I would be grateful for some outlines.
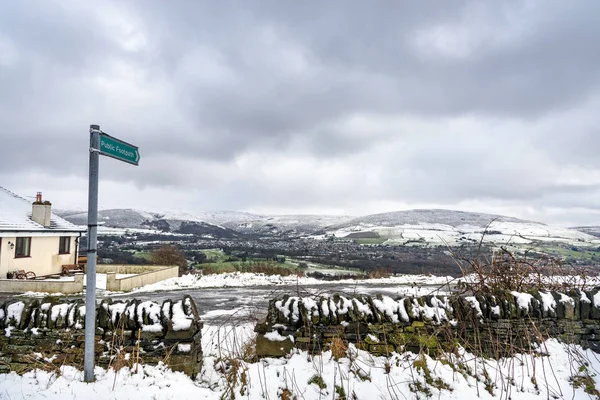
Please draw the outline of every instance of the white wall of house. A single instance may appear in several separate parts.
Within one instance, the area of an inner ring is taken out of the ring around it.
[[[62,271],[62,265],[69,264],[75,264],[77,260],[75,239],[79,236],[72,236],[72,233],[65,233],[60,235],[63,236],[70,236],[70,254],[59,254],[59,246],[60,236],[50,236],[46,235],[42,236],[31,236],[31,240],[30,257],[15,258],[15,249],[10,249],[10,243],[16,243],[16,237],[10,237],[3,235],[0,240],[0,279],[5,279],[7,272],[18,270],[33,271],[37,276],[59,273]],[[28,235],[20,233],[18,236],[23,237]]]

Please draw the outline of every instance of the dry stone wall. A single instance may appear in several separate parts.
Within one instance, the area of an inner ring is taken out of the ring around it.
[[[479,355],[496,358],[531,349],[532,345],[548,338],[555,338],[600,352],[600,294],[598,289],[586,292],[572,290],[565,293],[534,291],[528,293],[500,292],[483,296],[468,296],[460,295],[393,298],[384,296],[360,296],[348,297],[337,295],[317,297],[300,297],[288,296],[270,301],[266,320],[256,325],[257,339],[257,352],[259,356],[281,356],[287,354],[293,347],[317,353],[328,347],[336,337],[376,354],[385,354],[395,351],[425,351],[433,355],[440,352],[456,350],[459,345]]]
[[[178,301],[165,300],[162,304],[149,301],[101,301],[96,310],[96,325],[95,348],[96,364],[103,367],[133,364],[139,354],[139,363],[152,364],[164,362],[176,371],[181,371],[193,377],[200,372],[202,364],[201,333],[202,325],[194,301],[187,296]],[[84,352],[85,303],[78,301],[63,302],[48,298],[40,300],[13,300],[0,305],[0,373],[14,371],[21,373],[35,368],[68,365],[83,368]]]

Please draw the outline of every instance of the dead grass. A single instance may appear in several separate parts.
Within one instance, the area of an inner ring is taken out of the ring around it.
[[[242,344],[241,349],[241,359],[245,362],[251,363],[257,361],[258,357],[256,353],[256,340],[257,336],[255,335]]]
[[[347,355],[348,347],[342,339],[338,337],[334,337],[331,342],[329,346],[332,353],[332,357],[337,361]]]

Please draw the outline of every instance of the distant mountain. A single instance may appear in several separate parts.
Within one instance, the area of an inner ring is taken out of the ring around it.
[[[393,226],[406,224],[410,225],[429,224],[441,224],[455,227],[465,225],[481,227],[486,227],[491,221],[512,222],[530,222],[515,218],[497,215],[450,210],[440,209],[413,209],[415,210],[400,211],[374,214],[355,218],[346,222],[345,225],[369,224],[384,226]]]
[[[328,227],[319,233],[354,239],[361,239],[373,243],[403,244],[418,243],[443,244],[453,245],[471,242],[478,242],[484,236],[484,241],[499,244],[512,244],[519,245],[543,242],[590,243],[598,238],[579,230],[549,226],[543,223],[496,215],[437,209],[422,209],[376,214],[355,218],[341,224]]]
[[[349,220],[352,217],[342,216],[318,215],[290,215],[266,216],[255,215],[251,218],[226,222],[222,222],[223,226],[233,229],[245,234],[262,235],[272,235],[295,236],[308,235],[334,224],[339,224]]]
[[[204,221],[190,214],[182,213],[153,213],[132,209],[111,209],[98,211],[98,221],[101,227],[106,227],[128,229],[146,229],[172,233],[191,234],[195,234],[199,236],[209,236],[219,238],[231,238],[239,236],[238,232],[225,227]],[[58,214],[69,221],[77,225],[87,225],[87,213],[63,211],[57,211]]]
[[[145,221],[153,220],[156,217],[152,214],[132,209],[112,209],[99,211],[98,220],[100,224],[117,228],[142,228]],[[69,221],[77,225],[87,225],[87,211],[81,212],[82,211],[55,210],[56,213]]]
[[[600,237],[600,226],[581,226],[579,227],[575,227],[571,228],[588,234],[596,237]]]
[[[340,216],[306,215],[294,215],[270,216],[239,212],[206,212],[193,215],[185,212],[173,211],[162,213],[153,213],[132,209],[113,209],[99,211],[99,223],[107,227],[131,229],[151,229],[168,232],[181,233],[211,234],[217,237],[230,238],[240,234],[258,236],[298,236],[311,234],[333,224],[338,224],[350,219],[350,217]],[[64,211],[58,211],[59,215],[77,225],[87,225],[87,213]]]
[[[571,243],[600,245],[600,227],[589,227],[577,229],[554,227],[542,223],[497,215],[437,209],[410,210],[370,215],[359,217],[316,215],[287,215],[273,216],[239,212],[208,212],[193,214],[177,211],[154,213],[131,209],[114,209],[99,211],[99,222],[105,227],[132,229],[149,229],[174,233],[182,233],[215,238],[258,237],[317,237],[333,236],[361,241],[371,244],[409,244],[458,245],[464,243],[476,243],[484,236],[484,241],[499,244],[532,245],[536,243]],[[87,213],[59,211],[59,215],[77,225],[87,225]]]

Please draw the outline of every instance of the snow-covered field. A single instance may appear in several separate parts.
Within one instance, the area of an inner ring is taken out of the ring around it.
[[[417,398],[454,399],[577,399],[591,398],[584,390],[586,385],[599,383],[600,362],[596,355],[577,346],[564,345],[555,340],[549,340],[541,344],[539,351],[547,355],[520,355],[498,361],[485,360],[464,352],[457,357],[442,363],[427,356],[410,353],[393,354],[388,357],[375,357],[350,345],[345,357],[335,360],[330,351],[314,357],[303,351],[296,351],[286,358],[276,359],[269,358],[256,362],[232,361],[243,353],[246,342],[253,337],[252,324],[234,326],[206,326],[203,331],[204,368],[195,381],[180,373],[174,373],[164,366],[140,366],[138,372],[125,368],[117,372],[96,368],[96,382],[88,384],[83,382],[83,373],[71,367],[62,367],[60,375],[39,370],[20,376],[14,373],[0,375],[0,399],[179,399],[215,399],[227,398],[268,399],[294,398],[303,399],[339,399],[342,392],[348,399],[404,399]],[[587,377],[585,383],[576,388],[571,383],[576,376]],[[459,363],[466,369],[461,372],[455,369]],[[474,370],[481,379],[476,380]]]
[[[385,240],[385,244],[403,244],[409,242],[422,242],[432,245],[454,245],[471,242],[479,242],[483,236],[485,242],[496,244],[529,244],[535,241],[565,243],[576,243],[580,245],[598,245],[600,241],[597,237],[572,229],[550,226],[534,222],[493,221],[487,228],[473,225],[450,225],[439,223],[404,224],[394,226],[363,223],[356,225],[346,226],[326,233],[341,238],[361,232],[371,232],[376,233]]]
[[[161,290],[173,290],[203,288],[238,287],[259,286],[286,285],[325,285],[332,284],[332,282],[305,277],[272,275],[249,273],[234,272],[232,273],[205,275],[196,275],[188,274],[181,277],[169,279],[136,289],[135,292],[151,292]],[[399,275],[387,278],[360,280],[347,279],[334,281],[337,284],[354,284],[361,283],[376,284],[421,285],[443,285],[455,279],[451,277],[442,277],[427,275]]]

